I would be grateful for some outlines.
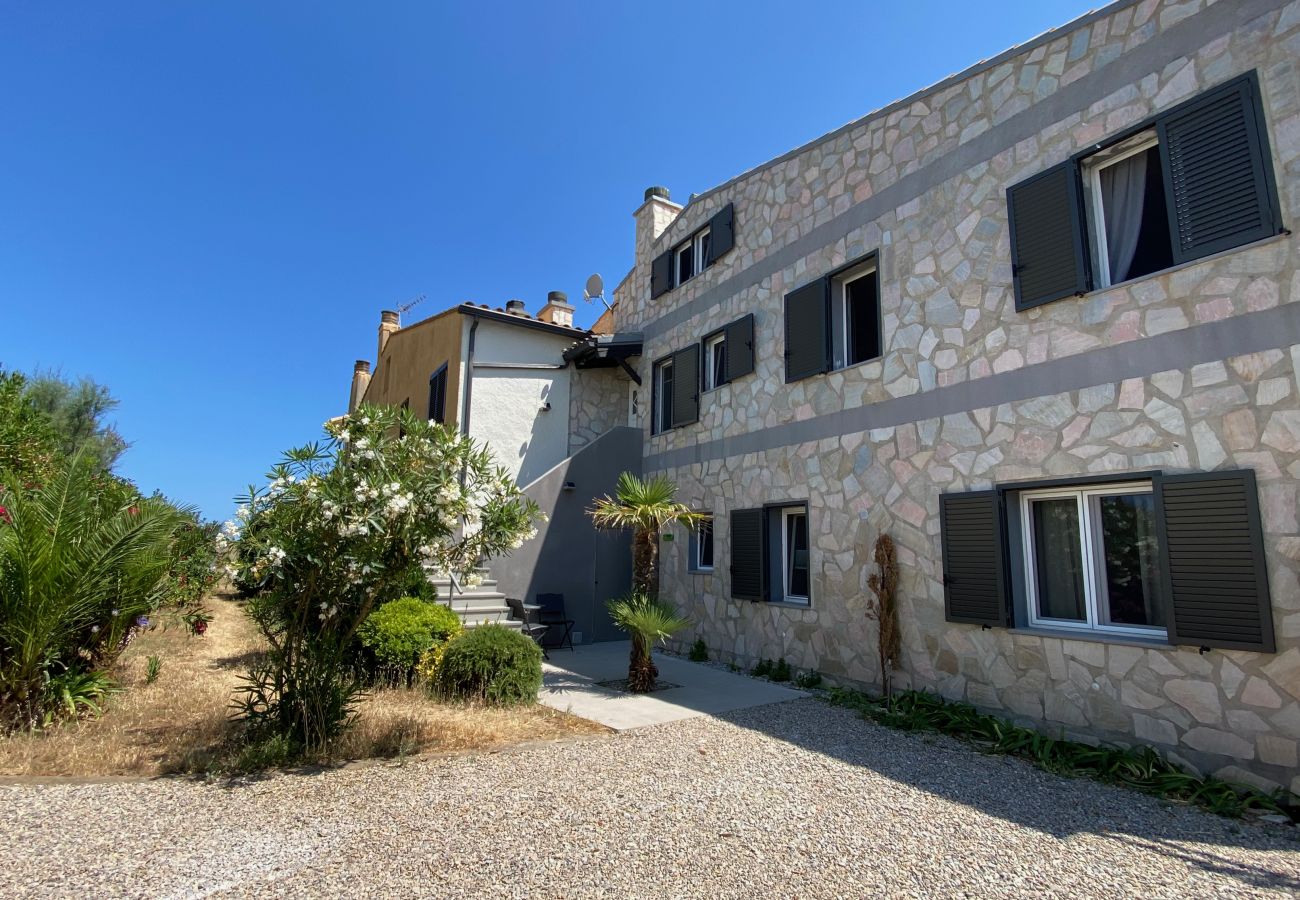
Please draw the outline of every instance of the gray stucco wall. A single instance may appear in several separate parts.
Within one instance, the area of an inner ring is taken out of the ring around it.
[[[629,533],[595,530],[586,512],[597,497],[613,494],[621,472],[641,473],[642,436],[639,429],[622,426],[608,431],[525,488],[525,493],[537,502],[549,520],[540,526],[538,535],[509,557],[493,561],[491,568],[501,592],[533,603],[538,593],[564,593],[567,613],[576,623],[573,630],[586,642],[621,639],[626,636],[614,627],[605,609],[606,601],[627,592],[631,584],[631,543]],[[575,484],[573,490],[563,490],[566,481]]]

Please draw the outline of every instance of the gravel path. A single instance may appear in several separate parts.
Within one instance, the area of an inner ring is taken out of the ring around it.
[[[946,739],[911,736],[865,723],[852,714],[809,698],[622,734],[498,753],[274,777],[231,785],[171,780],[116,784],[0,787],[0,896],[379,896],[697,897],[988,896],[1154,897],[1291,896],[1300,890],[1300,844],[1293,829],[1242,824],[1093,782],[1055,778],[1014,760],[983,756]]]

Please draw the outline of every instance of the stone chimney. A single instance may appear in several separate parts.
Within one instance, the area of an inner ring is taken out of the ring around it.
[[[354,371],[352,379],[350,399],[348,409],[349,414],[355,411],[364,396],[370,380],[370,363],[366,360],[357,360],[354,365]],[[383,339],[381,331],[381,340]]]
[[[398,312],[384,309],[381,313],[381,321],[378,332],[378,354],[376,360],[377,365],[382,365],[382,357],[387,343],[390,336],[400,329],[400,316]]]
[[[517,315],[526,316],[526,306],[523,300],[517,299],[512,299],[507,301],[506,306],[506,312],[512,314]]]
[[[573,327],[573,321],[574,307],[567,300],[567,294],[561,291],[550,291],[547,296],[547,302],[537,314],[537,318],[542,321],[564,326]]]
[[[675,219],[683,207],[671,201],[669,190],[661,186],[651,186],[644,191],[644,203],[634,212],[636,227],[636,260],[648,262],[652,258],[651,245]]]

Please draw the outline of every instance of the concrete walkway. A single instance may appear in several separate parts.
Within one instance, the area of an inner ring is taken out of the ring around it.
[[[602,687],[597,683],[626,678],[631,642],[620,641],[580,645],[574,651],[550,650],[551,660],[543,665],[544,684],[539,696],[540,703],[599,723],[619,731],[721,713],[803,697],[804,692],[660,653],[654,654],[660,680],[678,687],[637,695]]]

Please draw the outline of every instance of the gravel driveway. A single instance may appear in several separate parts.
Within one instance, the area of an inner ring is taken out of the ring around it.
[[[1116,788],[1051,776],[1011,759],[983,756],[946,739],[906,735],[863,722],[849,712],[806,699],[620,734],[495,754],[361,767],[222,785],[173,780],[113,784],[0,787],[0,896],[555,896],[741,897],[946,896],[1196,897],[1293,895],[1300,887],[1300,846],[1294,829],[1241,824]]]

